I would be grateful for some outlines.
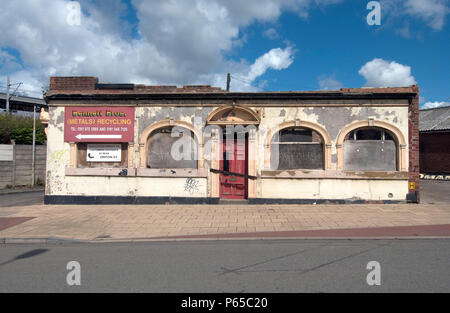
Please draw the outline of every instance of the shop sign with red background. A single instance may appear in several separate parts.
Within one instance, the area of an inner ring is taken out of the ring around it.
[[[65,107],[64,138],[65,142],[134,142],[134,123],[135,107]]]

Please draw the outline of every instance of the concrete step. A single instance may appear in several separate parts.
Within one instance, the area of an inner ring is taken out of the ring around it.
[[[219,202],[220,205],[237,205],[248,204],[248,200],[246,199],[220,199]]]

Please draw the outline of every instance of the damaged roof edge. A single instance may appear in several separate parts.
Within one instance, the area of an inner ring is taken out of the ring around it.
[[[226,92],[200,93],[138,93],[100,94],[96,93],[88,94],[79,93],[67,94],[62,93],[46,95],[44,98],[47,102],[53,100],[203,100],[207,99],[228,100],[258,99],[277,100],[283,100],[287,99],[294,100],[343,100],[350,99],[354,100],[361,99],[411,99],[417,96],[417,92],[325,92],[259,92],[255,93],[241,92]]]

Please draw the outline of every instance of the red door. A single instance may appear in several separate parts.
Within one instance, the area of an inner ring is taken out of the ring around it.
[[[220,197],[223,199],[246,199],[248,194],[248,178],[244,176],[248,174],[247,167],[247,140],[237,140],[236,138],[231,140],[224,139],[222,147],[222,159],[220,162],[220,170],[229,173],[220,173]],[[232,174],[239,174],[243,176],[234,175]]]

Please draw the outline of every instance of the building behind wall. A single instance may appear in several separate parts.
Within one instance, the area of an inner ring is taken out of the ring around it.
[[[450,107],[443,107],[439,108],[420,110],[420,164],[421,172],[425,174],[443,174],[450,175]]]
[[[100,84],[96,77],[52,77],[50,83],[50,89],[45,98],[49,106],[48,153],[47,166],[46,203],[218,203],[222,200],[244,200],[250,203],[325,203],[406,202],[419,200],[418,117],[418,86],[398,88],[356,89],[345,88],[337,91],[285,92],[229,92],[211,86],[149,86],[129,84]]]
[[[38,113],[40,112],[42,108],[46,109],[47,105],[43,99],[39,98],[30,97],[26,96],[10,95],[10,111],[12,114],[33,117],[33,109],[35,108]],[[0,93],[0,113],[6,112],[6,93]]]

